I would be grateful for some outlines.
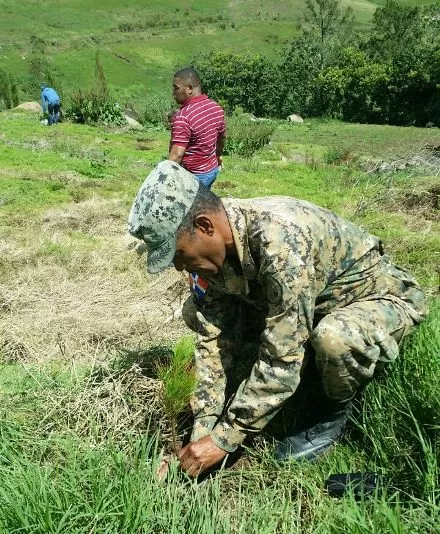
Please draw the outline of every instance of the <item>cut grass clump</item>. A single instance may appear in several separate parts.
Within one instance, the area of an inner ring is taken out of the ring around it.
[[[45,399],[46,411],[40,425],[48,436],[53,433],[62,434],[68,432],[94,445],[110,442],[116,444],[122,449],[126,449],[131,439],[156,433],[160,438],[161,443],[169,443],[171,439],[171,432],[167,424],[163,402],[163,384],[156,378],[145,375],[141,367],[135,364],[125,370],[118,370],[104,364],[94,370],[85,380],[80,382],[70,391],[60,391],[57,395],[52,392]]]

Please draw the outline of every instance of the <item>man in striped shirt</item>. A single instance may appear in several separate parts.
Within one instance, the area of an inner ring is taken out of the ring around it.
[[[176,101],[180,106],[180,110],[173,116],[170,149],[168,160],[177,162],[196,176],[201,183],[208,187],[214,182],[220,170],[225,140],[225,122],[223,109],[206,95],[202,93],[200,77],[194,68],[185,68],[176,72],[173,81],[173,95]]]

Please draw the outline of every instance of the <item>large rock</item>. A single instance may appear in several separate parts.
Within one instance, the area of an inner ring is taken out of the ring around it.
[[[287,119],[289,122],[298,123],[303,123],[304,121],[302,117],[300,115],[296,114],[292,114],[288,116]]]
[[[39,103],[31,101],[32,102],[25,102],[20,104],[14,108],[12,109],[15,110],[19,110],[36,113],[38,112],[41,113],[42,111],[41,105]]]
[[[143,126],[137,121],[131,117],[127,115],[124,115],[125,121],[126,119],[127,124],[130,129],[135,129],[139,130],[143,129]]]

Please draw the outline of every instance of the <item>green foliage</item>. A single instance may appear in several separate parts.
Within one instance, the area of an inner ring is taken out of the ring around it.
[[[381,122],[389,116],[388,111],[389,106],[387,89],[390,82],[392,69],[391,65],[369,61],[366,55],[358,49],[351,47],[340,51],[340,55],[337,64],[328,67],[317,77],[317,85],[320,89],[322,97],[320,104],[327,115],[338,118],[360,122]]]
[[[274,62],[260,55],[244,55],[225,51],[217,52],[206,53],[193,58],[193,65],[201,76],[203,89],[212,98],[222,103],[225,108],[226,113],[231,114],[236,107],[241,107],[245,111],[260,117],[268,117],[277,116],[280,98],[279,85],[279,70]]]
[[[19,103],[18,86],[15,77],[2,69],[0,69],[0,105],[5,109],[9,109],[18,105]]]
[[[275,129],[275,124],[268,122],[251,121],[247,118],[236,114],[227,121],[227,134],[226,143],[224,151],[225,155],[237,155],[245,157],[250,157],[270,142],[270,139]]]
[[[113,124],[122,126],[125,122],[122,111],[119,105],[112,97],[109,91],[103,66],[100,60],[99,51],[97,51],[95,57],[95,88],[87,90],[79,90],[71,96],[71,101],[70,106],[66,112],[66,116],[75,122],[83,124],[102,124],[106,125]]]
[[[186,408],[188,404],[195,387],[195,378],[193,365],[194,344],[194,340],[192,336],[184,336],[175,345],[170,361],[166,363],[160,363],[157,368],[157,375],[164,385],[164,394],[163,399],[167,412],[176,416]]]
[[[293,113],[298,113],[302,115],[314,115],[313,111],[315,107],[316,94],[315,92],[316,80],[320,71],[321,65],[319,49],[316,43],[306,37],[301,37],[293,40],[283,51],[283,62],[281,63],[280,70],[282,84],[280,89],[283,96],[281,103],[279,116],[286,117]]]
[[[385,6],[376,8],[373,18],[373,26],[369,40],[367,44],[371,55],[382,60],[387,59],[391,59],[404,50],[409,51],[413,46],[418,45],[422,32],[422,27],[420,17],[420,9],[417,7],[412,7],[404,5],[395,0],[386,0]]]
[[[311,39],[316,41],[317,46],[319,50],[319,62],[321,70],[327,64],[329,55],[331,54],[333,44],[332,41],[336,38],[342,40],[347,37],[347,33],[354,21],[354,13],[352,8],[348,7],[342,10],[340,6],[340,0],[305,0],[306,10],[304,16],[307,27],[305,32]]]
[[[169,419],[173,438],[173,444],[174,452],[178,451],[177,440],[177,421],[178,417],[188,406],[196,385],[193,357],[195,347],[193,336],[187,336],[181,338],[175,345],[170,361],[164,363],[160,362],[157,366],[157,377],[163,382],[163,395],[162,399],[165,412]]]
[[[161,95],[151,95],[146,98],[144,111],[141,119],[143,124],[147,126],[163,127],[169,129],[173,113],[176,111],[175,105]]]
[[[104,96],[101,92],[92,89],[90,90],[79,90],[71,96],[71,101],[70,106],[66,111],[66,116],[74,122],[85,124],[110,124],[121,125],[125,122],[121,108],[111,97]]]
[[[328,149],[324,154],[324,160],[326,164],[332,165],[336,165],[343,164],[352,163],[355,158],[351,150],[347,148],[339,147],[334,147]]]
[[[28,74],[23,82],[24,90],[34,95],[37,94],[39,95],[41,91],[40,87],[43,83],[55,89],[61,98],[63,97],[63,90],[57,72],[57,70],[52,63],[44,54],[41,50],[36,50],[31,53],[28,63]]]

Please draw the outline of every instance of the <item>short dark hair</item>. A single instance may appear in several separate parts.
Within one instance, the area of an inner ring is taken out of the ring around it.
[[[179,70],[175,73],[174,77],[183,81],[188,85],[192,85],[194,87],[201,87],[201,80],[199,75],[196,70],[192,67],[186,67]]]
[[[195,233],[195,229],[194,222],[197,217],[202,214],[212,212],[217,212],[221,210],[223,206],[220,197],[213,193],[210,188],[200,184],[199,188],[191,208],[178,228],[177,232],[177,236],[187,233],[194,235]]]

